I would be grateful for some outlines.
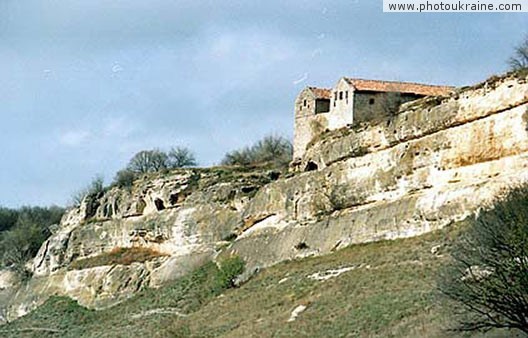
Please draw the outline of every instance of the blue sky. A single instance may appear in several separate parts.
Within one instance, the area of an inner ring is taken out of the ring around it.
[[[506,61],[514,47],[528,31],[528,16],[524,14],[382,14],[382,0],[310,1],[245,1],[75,0],[0,0],[0,7],[0,175],[0,206],[66,204],[73,192],[85,186],[96,174],[102,174],[108,183],[133,154],[140,150],[184,145],[194,150],[201,165],[206,166],[218,163],[225,152],[249,144],[270,132],[291,137],[294,96],[306,85],[331,86],[342,76],[460,85],[471,84],[506,70]]]

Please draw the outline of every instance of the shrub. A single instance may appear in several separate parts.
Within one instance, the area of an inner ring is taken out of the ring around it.
[[[514,188],[503,200],[497,200],[491,209],[483,211],[473,220],[469,221],[470,227],[463,235],[461,240],[455,245],[452,251],[453,262],[445,270],[439,283],[442,293],[452,300],[459,315],[459,324],[458,329],[463,331],[486,330],[493,328],[501,328],[518,329],[528,334],[528,187]]]
[[[221,289],[231,288],[235,286],[234,282],[236,277],[243,273],[245,266],[245,262],[238,256],[233,256],[220,262],[219,266],[220,266],[219,270],[215,279],[218,288]]]
[[[133,185],[133,183],[137,177],[137,174],[127,169],[124,169],[117,172],[114,179],[113,184],[114,185],[120,188],[131,188]]]
[[[281,136],[277,136],[269,135],[258,141],[251,147],[244,148],[227,153],[221,163],[224,165],[252,165],[266,163],[271,163],[277,166],[283,166],[288,164],[292,160],[293,150],[292,143],[287,139]]]
[[[71,202],[73,206],[80,206],[83,200],[88,196],[97,196],[105,191],[104,182],[104,178],[100,175],[96,175],[98,176],[94,177],[89,185],[73,194],[72,198],[72,202]]]

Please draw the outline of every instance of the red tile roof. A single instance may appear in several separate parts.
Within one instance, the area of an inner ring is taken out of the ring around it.
[[[414,83],[400,82],[388,81],[370,80],[350,78],[343,78],[358,91],[390,92],[410,93],[413,94],[429,96],[444,95],[448,94],[454,90],[454,87],[444,86],[429,85]]]
[[[331,89],[312,87],[308,87],[308,88],[314,95],[316,99],[330,99],[331,97]]]

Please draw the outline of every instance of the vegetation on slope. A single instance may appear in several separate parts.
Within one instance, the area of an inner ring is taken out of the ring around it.
[[[54,298],[32,313],[0,328],[4,336],[117,337],[139,336],[160,337],[325,337],[361,336],[378,337],[461,336],[445,330],[453,325],[447,314],[450,310],[437,296],[435,289],[435,275],[448,258],[447,253],[459,231],[456,227],[415,238],[358,245],[324,256],[283,263],[265,270],[241,287],[228,290],[234,276],[241,272],[241,263],[236,261],[219,268],[210,262],[190,275],[160,289],[143,291],[125,302],[106,310],[90,311],[65,298]],[[307,308],[293,321],[288,321],[293,310],[302,304]]]
[[[454,307],[459,313],[459,329],[464,331],[485,330],[493,328],[516,328],[528,334],[528,187],[519,187],[512,190],[508,195],[494,203],[493,208],[480,212],[476,219],[469,221],[470,225],[457,242],[452,251],[453,262],[447,266],[440,284],[442,292],[453,300]]]
[[[68,266],[69,269],[76,270],[108,265],[129,265],[136,262],[144,262],[159,257],[168,256],[152,249],[143,247],[134,247],[128,248],[118,247],[109,252],[95,256],[76,260]]]
[[[18,209],[0,208],[0,267],[9,267],[24,277],[27,277],[28,273],[25,268],[25,263],[36,254],[42,244],[51,235],[50,226],[59,223],[65,209],[53,206],[48,208],[38,207],[23,207]]]

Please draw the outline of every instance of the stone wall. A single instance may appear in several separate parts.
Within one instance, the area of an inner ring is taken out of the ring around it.
[[[305,151],[307,144],[316,136],[320,134],[328,127],[328,123],[327,119],[328,113],[316,113],[316,101],[313,94],[307,87],[298,96],[295,103],[294,137],[293,147],[294,151],[293,157],[296,159],[301,158]]]
[[[357,124],[369,121],[375,121],[393,115],[397,113],[401,104],[407,102],[420,98],[420,96],[402,93],[394,93],[390,92],[386,93],[368,92],[360,92],[356,91],[354,94],[354,124]]]

